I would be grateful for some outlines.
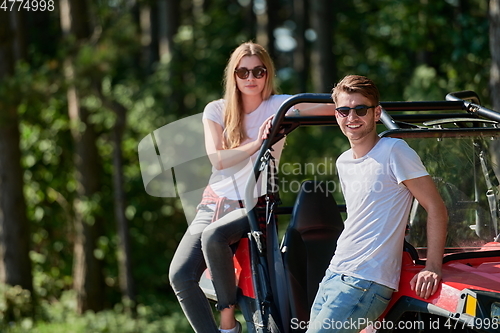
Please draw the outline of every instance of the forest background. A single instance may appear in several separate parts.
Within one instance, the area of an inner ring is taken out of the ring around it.
[[[254,40],[267,48],[275,61],[281,92],[291,94],[303,92],[330,92],[335,82],[348,73],[369,76],[379,85],[383,100],[441,100],[450,91],[474,90],[486,106],[500,111],[500,0],[355,0],[349,1],[327,0],[0,0],[0,284],[0,332],[191,332],[168,283],[168,266],[179,240],[188,225],[178,198],[156,198],[145,193],[138,157],[138,145],[141,139],[159,127],[185,117],[200,113],[207,102],[221,97],[223,69],[232,50],[243,41]],[[312,133],[307,148],[300,139],[290,139],[286,150],[307,161],[331,146],[332,140]]]

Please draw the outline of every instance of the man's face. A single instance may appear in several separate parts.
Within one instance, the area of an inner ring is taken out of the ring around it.
[[[352,109],[350,110],[348,115],[344,117],[336,110],[336,119],[343,133],[344,133],[351,143],[355,143],[369,136],[377,135],[376,132],[376,122],[380,119],[381,109],[379,106],[369,108],[364,116],[360,116]],[[342,92],[337,97],[336,108],[343,107],[354,108],[361,105],[368,106],[374,106],[375,103],[366,97],[358,93],[349,94],[349,93]]]

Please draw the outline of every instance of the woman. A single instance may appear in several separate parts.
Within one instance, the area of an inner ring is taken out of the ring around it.
[[[241,324],[235,320],[234,313],[237,292],[230,245],[235,243],[250,230],[246,218],[221,218],[227,213],[243,206],[242,197],[256,155],[263,141],[269,133],[274,115],[282,103],[291,96],[278,95],[275,86],[275,71],[273,63],[266,50],[258,44],[249,42],[242,44],[233,51],[225,70],[224,86],[225,90],[224,99],[211,102],[205,107],[203,118],[206,151],[213,166],[209,184],[204,192],[202,201],[198,207],[197,214],[180,243],[170,266],[170,281],[183,310],[195,332],[212,333],[233,333],[241,332]],[[217,308],[220,312],[220,330],[217,326],[209,304],[198,284],[201,275],[208,265],[218,299]],[[334,115],[334,105],[298,104],[291,114],[313,114]],[[284,142],[278,142],[273,146],[275,159],[279,159]]]

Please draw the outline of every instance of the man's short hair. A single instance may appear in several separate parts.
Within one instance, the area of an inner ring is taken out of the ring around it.
[[[364,96],[371,100],[375,105],[379,105],[380,96],[379,91],[373,81],[366,77],[358,75],[347,75],[338,83],[335,86],[332,90],[332,98],[335,103],[337,102],[338,95],[343,92],[350,94],[355,93],[359,93]]]

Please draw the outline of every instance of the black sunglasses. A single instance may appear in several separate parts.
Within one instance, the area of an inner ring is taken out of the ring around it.
[[[336,108],[336,110],[339,114],[342,117],[346,117],[350,114],[350,110],[354,110],[358,116],[362,117],[366,115],[369,108],[374,108],[378,105],[373,106],[359,105],[353,108],[345,107],[340,107]]]
[[[246,79],[250,76],[249,75],[251,71],[254,77],[254,78],[258,79],[262,78],[266,74],[267,70],[265,67],[261,66],[257,66],[252,69],[249,69],[245,67],[241,67],[236,69],[235,70],[236,75],[241,79]]]

